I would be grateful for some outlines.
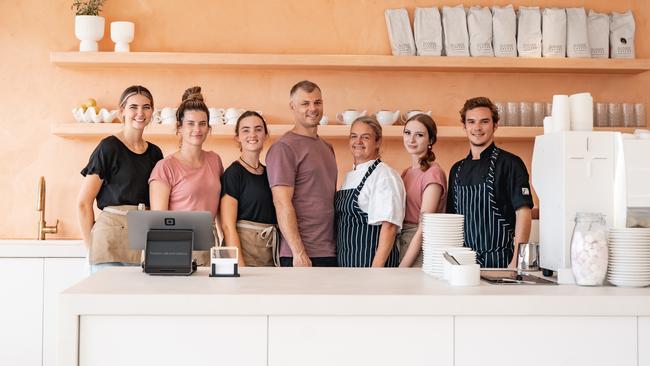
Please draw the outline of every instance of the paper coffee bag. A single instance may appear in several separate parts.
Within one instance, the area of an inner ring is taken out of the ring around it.
[[[634,44],[635,32],[635,21],[631,11],[624,13],[612,13],[610,21],[610,46],[611,58],[635,58],[635,48]]]
[[[509,5],[504,7],[493,7],[492,10],[493,16],[492,20],[493,30],[493,49],[495,57],[517,57],[516,26],[516,15],[512,5]]]
[[[468,10],[467,20],[469,39],[470,56],[494,56],[492,45],[492,12],[486,7],[473,6]]]
[[[442,50],[442,29],[440,13],[437,7],[429,7],[427,8],[416,8],[414,15],[414,32],[417,55],[430,56],[441,56]]]
[[[544,57],[566,57],[566,23],[566,11],[562,8],[546,8],[543,10],[542,21],[542,50]]]
[[[517,49],[520,57],[541,57],[542,52],[541,47],[542,36],[541,31],[541,15],[539,7],[523,7],[523,6],[518,9]]]
[[[610,22],[608,14],[597,13],[590,10],[587,19],[587,28],[589,39],[590,54],[592,58],[609,58],[609,34]]]
[[[466,14],[463,5],[459,5],[455,7],[443,7],[442,13],[442,17],[444,44],[444,51],[447,56],[469,56],[469,43],[467,27]]]
[[[389,38],[393,55],[398,56],[407,56],[416,54],[415,45],[408,14],[405,8],[401,8],[399,9],[386,9],[385,16]]]
[[[566,8],[567,18],[567,56],[571,58],[591,58],[588,38],[586,13],[584,8]]]

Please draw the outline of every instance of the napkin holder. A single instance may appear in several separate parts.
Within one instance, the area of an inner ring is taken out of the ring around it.
[[[240,277],[238,270],[238,247],[228,247],[224,246],[222,247],[214,247],[210,249],[211,266],[210,277]]]

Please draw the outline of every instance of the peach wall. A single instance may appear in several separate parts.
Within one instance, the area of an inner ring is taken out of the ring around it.
[[[253,71],[205,69],[186,70],[158,68],[60,68],[48,62],[50,51],[73,51],[79,46],[74,34],[74,16],[69,8],[71,0],[0,2],[0,42],[2,53],[0,65],[0,157],[0,238],[34,238],[38,218],[36,210],[37,179],[46,176],[48,189],[46,218],[50,224],[56,219],[60,219],[60,232],[54,238],[79,238],[74,202],[82,179],[79,173],[99,139],[64,139],[50,134],[50,124],[72,122],[70,109],[92,96],[103,106],[115,108],[120,92],[130,84],[144,84],[152,90],[158,107],[177,105],[184,88],[197,84],[203,86],[208,104],[215,106],[235,106],[262,110],[272,123],[289,123],[288,90],[296,81],[307,78],[318,83],[323,88],[326,114],[333,120],[336,111],[352,107],[366,109],[432,109],[439,124],[457,125],[457,110],[468,97],[486,95],[496,100],[549,100],[552,94],[590,90],[598,100],[650,102],[642,87],[648,85],[649,75],[494,74],[348,71],[262,70]],[[460,1],[372,0],[359,1],[337,0],[264,0],[252,1],[198,0],[174,1],[158,0],[140,1],[108,0],[102,15],[109,21],[127,20],[136,22],[136,39],[131,45],[133,51],[226,52],[342,54],[390,54],[383,13],[385,8],[406,6],[411,12],[415,6],[454,5]],[[584,6],[603,11],[633,9],[637,22],[637,57],[650,57],[650,42],[643,38],[648,32],[649,10],[642,1],[540,1],[515,1],[515,5]],[[467,152],[465,142],[441,142],[436,148],[440,163],[446,169]],[[409,164],[399,140],[386,141],[382,157],[399,171]],[[212,139],[207,148],[216,150],[227,164],[238,156],[230,141]],[[335,140],[340,177],[350,167],[351,161],[344,140]],[[529,165],[533,141],[502,144],[505,148],[519,154]],[[152,141],[160,145],[166,154],[175,151],[175,138],[157,138]],[[464,5],[503,5],[510,2],[475,0]],[[102,51],[112,51],[110,37],[106,35],[99,45]]]

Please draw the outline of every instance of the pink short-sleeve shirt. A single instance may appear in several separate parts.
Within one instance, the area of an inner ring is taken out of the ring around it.
[[[188,167],[171,155],[158,162],[153,170],[149,179],[150,184],[153,180],[167,183],[170,187],[169,210],[188,211],[210,211],[214,220],[218,211],[221,188],[220,180],[224,169],[219,155],[211,151],[205,151],[204,156],[204,164],[199,168]]]
[[[402,177],[406,191],[406,212],[404,222],[411,224],[418,224],[421,210],[422,200],[423,194],[426,188],[431,184],[439,184],[442,188],[442,194],[439,200],[435,213],[445,213],[447,190],[447,181],[445,173],[440,166],[436,162],[432,162],[429,168],[425,172],[418,168],[410,167],[403,171]]]

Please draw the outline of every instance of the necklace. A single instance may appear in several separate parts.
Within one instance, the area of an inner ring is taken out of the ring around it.
[[[242,158],[241,155],[239,159],[247,166],[252,169],[256,171],[259,169],[260,165],[259,159],[257,162],[257,166],[253,166],[244,160],[243,157]]]

